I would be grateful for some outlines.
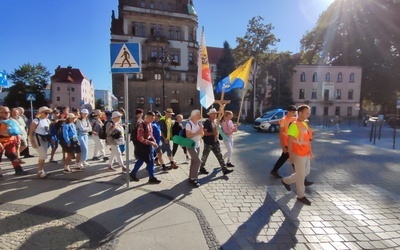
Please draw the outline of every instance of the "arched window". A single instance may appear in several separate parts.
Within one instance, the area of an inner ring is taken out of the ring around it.
[[[337,76],[337,82],[342,82],[342,74],[340,71]]]
[[[330,82],[330,73],[328,73],[330,72],[326,73],[325,78],[325,82]]]
[[[312,82],[317,82],[318,80],[318,76],[317,72],[314,72],[312,80],[314,81]]]
[[[349,82],[353,83],[355,80],[355,78],[354,73],[351,73],[349,78]]]
[[[300,81],[303,82],[307,81],[306,80],[305,72],[302,72],[300,77]]]

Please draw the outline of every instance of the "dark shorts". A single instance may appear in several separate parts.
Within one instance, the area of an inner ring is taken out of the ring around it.
[[[61,145],[64,151],[66,151],[68,153],[81,153],[81,150],[80,145],[77,139],[73,139],[72,141],[71,139],[71,144],[69,148],[68,145],[64,142],[65,143],[61,143]]]

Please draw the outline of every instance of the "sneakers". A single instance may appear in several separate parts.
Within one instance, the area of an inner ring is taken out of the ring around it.
[[[203,174],[208,175],[209,173],[204,167],[200,168],[199,173],[199,174]]]
[[[311,201],[309,201],[305,196],[301,198],[297,198],[297,200],[306,205],[311,205]]]
[[[90,167],[90,164],[85,161],[82,163],[83,167]]]
[[[93,156],[92,161],[96,161],[100,160],[100,157],[94,157]]]
[[[15,175],[20,176],[27,175],[28,173],[28,171],[26,171],[21,168],[17,169],[15,169]]]
[[[282,175],[281,177],[277,171],[271,171],[270,174],[276,178],[281,179],[282,179]]]
[[[30,158],[35,157],[35,156],[28,154],[29,155],[25,155],[24,158]]]
[[[38,172],[38,174],[37,174],[40,179],[44,179],[48,177],[50,175],[48,174],[43,171],[42,172]]]
[[[70,174],[74,172],[75,171],[71,170],[68,166],[68,168],[64,168],[63,173],[68,174]]]
[[[110,171],[117,171],[114,167],[110,166],[108,166],[107,170]]]
[[[190,183],[195,187],[199,187],[200,185],[200,184],[197,179],[189,179],[188,183],[189,182]]]
[[[230,169],[226,169],[226,168],[222,170],[224,176],[234,171],[235,170]]]
[[[136,176],[136,174],[131,173],[129,174],[130,176],[130,181],[133,181],[138,182],[139,180]]]
[[[290,185],[286,184],[282,179],[281,182],[284,186],[287,191],[291,191],[291,189]]]
[[[168,167],[164,164],[162,164],[162,169],[163,171],[167,171],[171,169],[171,167]]]
[[[304,185],[306,186],[310,186],[314,184],[314,182],[310,181],[309,181],[306,179],[305,178]]]
[[[109,160],[109,157],[103,157],[103,161],[105,162]]]
[[[228,167],[236,167],[231,163],[229,162],[225,165]]]
[[[177,169],[178,167],[178,166],[175,162],[171,161],[171,168],[173,169]]]
[[[58,164],[58,161],[56,161],[52,159],[48,161],[50,162],[48,163]]]
[[[155,177],[150,177],[148,183],[153,184],[158,184],[162,181],[160,180],[159,180]]]

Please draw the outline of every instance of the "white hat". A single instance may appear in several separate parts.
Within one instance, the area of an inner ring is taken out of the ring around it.
[[[122,116],[121,113],[117,112],[119,111],[115,111],[113,112],[112,113],[112,117],[111,118],[119,117]]]
[[[66,116],[67,120],[69,118],[76,118],[76,116],[72,113],[68,113],[67,118]]]
[[[211,108],[208,112],[207,115],[214,114],[218,114],[218,112],[215,108]]]
[[[39,108],[38,113],[44,112],[51,113],[54,111],[46,106],[43,106]]]
[[[81,112],[83,114],[89,114],[89,111],[86,109],[82,109]]]

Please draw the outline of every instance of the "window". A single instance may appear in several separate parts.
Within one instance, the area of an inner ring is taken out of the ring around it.
[[[141,107],[140,108],[144,107],[145,99],[144,97],[137,97],[136,101],[137,107]]]
[[[71,101],[74,102],[75,102],[75,97],[71,97]]]
[[[312,106],[311,109],[311,115],[316,115],[316,106]]]
[[[347,115],[350,116],[352,115],[352,110],[353,110],[351,106],[348,106],[347,109]]]
[[[138,34],[139,36],[144,37],[146,36],[146,27],[145,23],[140,23],[139,26],[139,34]]]
[[[73,87],[71,87],[71,91],[74,92],[75,92],[75,88]]]
[[[317,82],[318,80],[318,74],[315,72],[314,72],[312,80],[313,82]]]
[[[306,81],[305,72],[302,72],[300,77],[300,81],[303,82],[305,82]]]
[[[155,98],[155,105],[156,107],[160,107],[161,105],[161,99],[159,98]]]
[[[140,6],[140,7],[145,8],[146,6],[146,2],[143,0],[142,0]]]
[[[325,78],[325,82],[330,82],[330,73],[328,73],[330,72],[326,73]]]
[[[181,40],[181,31],[180,27],[176,27],[176,31],[175,29],[176,33],[176,40]]]
[[[299,94],[299,99],[305,99],[305,89],[300,89]]]
[[[337,82],[342,82],[342,74],[340,71],[337,76]]]
[[[157,25],[155,24],[151,24],[150,34],[152,35],[156,35],[157,27]]]
[[[324,106],[323,113],[324,116],[327,116],[328,115],[329,107],[328,106]]]
[[[56,98],[57,101],[60,101],[60,97],[58,95]]]
[[[335,115],[340,116],[340,106],[336,106],[335,109]]]
[[[188,57],[188,61],[190,65],[194,65],[194,56],[193,52],[189,52]]]
[[[170,2],[168,5],[168,11],[173,11],[173,6]]]
[[[341,90],[340,89],[336,89],[336,99],[341,99]]]
[[[170,52],[169,56],[170,56],[171,61],[171,65],[180,65],[180,52],[179,50],[171,49]]]
[[[348,99],[351,100],[353,99],[353,89],[350,89],[348,92]]]
[[[191,31],[189,34],[189,41],[193,41],[193,34]]]
[[[155,7],[155,6],[154,2],[150,2],[150,9],[154,9]]]
[[[170,39],[174,39],[174,33],[175,35],[174,31],[174,27],[173,26],[169,26],[168,34],[169,38]]]
[[[355,79],[354,73],[351,73],[349,78],[349,82],[352,83],[356,80]]]
[[[312,89],[312,94],[311,99],[317,99],[317,89]]]
[[[163,10],[164,9],[164,5],[161,1],[159,4],[159,10]]]
[[[60,87],[57,87],[56,90],[59,91],[60,91]]]

